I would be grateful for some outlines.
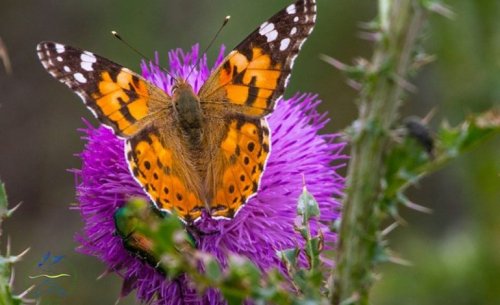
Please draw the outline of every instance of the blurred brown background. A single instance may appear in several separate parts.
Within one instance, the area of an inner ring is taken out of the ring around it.
[[[156,0],[145,2],[125,0],[90,1],[26,1],[0,0],[0,34],[9,50],[13,71],[9,76],[0,66],[0,177],[6,184],[12,205],[23,201],[21,209],[6,224],[5,231],[11,238],[13,251],[17,253],[31,246],[31,251],[16,269],[16,286],[19,292],[35,282],[27,277],[37,272],[37,265],[48,251],[55,255],[65,255],[61,271],[71,273],[72,277],[65,285],[68,295],[42,304],[114,304],[120,289],[120,280],[114,274],[96,281],[105,266],[96,259],[75,253],[73,237],[82,225],[78,213],[68,209],[74,201],[74,176],[66,170],[80,167],[76,155],[84,146],[77,129],[83,126],[82,116],[97,124],[75,94],[56,81],[44,71],[35,54],[35,45],[42,40],[54,40],[93,51],[138,71],[139,59],[110,35],[109,30],[116,30],[146,54],[158,50],[165,60],[168,49],[179,47],[186,49],[198,41],[205,47],[224,17],[231,14],[232,20],[217,41],[231,48],[263,21],[291,1],[177,0]],[[435,210],[431,216],[405,210],[401,212],[411,225],[397,230],[390,237],[392,247],[403,257],[414,262],[412,267],[388,265],[381,268],[382,281],[375,286],[373,304],[500,304],[500,139],[496,138],[460,158],[444,170],[427,179],[410,193],[412,200]],[[423,116],[433,108],[438,107],[434,125],[445,117],[454,125],[469,113],[483,111],[500,102],[500,2],[496,0],[456,0],[450,3],[457,15],[453,21],[433,15],[427,32],[425,45],[428,51],[437,55],[438,61],[424,68],[414,81],[419,90],[410,96],[402,114]],[[286,96],[298,91],[318,92],[324,101],[320,108],[329,112],[332,120],[327,131],[335,132],[347,126],[356,116],[355,91],[345,84],[343,75],[320,60],[318,55],[324,53],[349,63],[357,56],[370,57],[371,43],[359,39],[359,23],[372,20],[376,13],[376,1],[318,0],[319,14],[316,30],[306,44],[298,59]],[[134,297],[129,296],[120,304],[135,304]],[[209,53],[212,62],[218,48],[214,47]]]

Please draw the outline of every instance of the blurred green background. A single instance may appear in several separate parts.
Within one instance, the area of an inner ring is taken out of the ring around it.
[[[238,43],[266,18],[291,2],[286,0],[255,0],[251,1],[215,0],[90,1],[26,1],[0,0],[0,33],[9,51],[14,74],[8,76],[0,66],[0,177],[6,184],[11,204],[23,202],[21,209],[6,223],[5,231],[11,238],[13,252],[32,247],[24,261],[16,266],[16,286],[18,292],[34,283],[28,276],[37,273],[37,265],[48,251],[55,255],[65,255],[61,271],[71,273],[72,278],[66,282],[67,296],[42,302],[47,305],[62,304],[114,304],[120,291],[121,280],[115,274],[96,280],[106,267],[96,259],[75,253],[74,235],[83,227],[77,212],[68,209],[74,201],[74,176],[66,170],[80,166],[77,154],[84,145],[77,129],[83,126],[81,116],[97,124],[76,95],[52,78],[44,71],[35,54],[35,45],[41,40],[53,40],[91,50],[137,71],[139,59],[110,35],[109,30],[116,30],[146,54],[158,50],[165,60],[168,49],[179,47],[186,49],[198,42],[205,47],[225,15],[232,15],[231,21],[218,40],[230,48]],[[398,229],[389,236],[392,248],[414,264],[410,267],[386,265],[378,269],[381,279],[375,286],[373,304],[500,304],[500,139],[496,138],[463,156],[444,170],[427,179],[411,191],[410,198],[434,210],[432,216],[402,209],[402,215],[410,225]],[[402,115],[424,115],[436,106],[437,114],[431,124],[435,125],[445,117],[454,125],[469,113],[483,111],[500,102],[500,0],[456,0],[450,3],[457,15],[453,21],[434,15],[426,32],[426,48],[439,59],[422,70],[414,81],[419,91],[411,95]],[[318,92],[324,101],[320,109],[329,112],[332,120],[326,131],[335,132],[347,126],[356,116],[355,91],[346,85],[343,75],[320,60],[319,54],[327,54],[348,63],[357,57],[370,57],[371,43],[360,39],[360,23],[372,20],[376,13],[376,1],[318,0],[319,17],[315,31],[299,56],[286,96],[298,91]],[[120,304],[135,304],[134,296],[128,296]],[[218,47],[208,51],[213,62]]]

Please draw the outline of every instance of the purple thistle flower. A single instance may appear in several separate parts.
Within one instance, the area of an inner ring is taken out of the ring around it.
[[[342,195],[344,180],[336,171],[344,165],[345,156],[341,152],[345,144],[333,142],[337,135],[318,135],[328,121],[325,114],[319,114],[316,109],[320,102],[314,94],[297,94],[291,98],[279,101],[275,110],[268,118],[272,136],[272,150],[263,176],[259,193],[249,201],[233,220],[214,220],[206,217],[195,224],[201,232],[218,232],[197,237],[198,248],[216,256],[222,264],[226,263],[227,253],[235,253],[247,257],[264,271],[282,266],[276,252],[302,244],[302,239],[294,230],[297,200],[301,192],[304,179],[308,189],[315,197],[319,204],[321,212],[320,220],[311,222],[313,232],[322,229],[327,246],[335,241],[335,236],[328,228],[328,224],[339,217],[339,203],[335,198]],[[172,282],[165,279],[163,275],[125,249],[121,239],[116,233],[113,215],[131,196],[147,196],[130,174],[124,155],[124,142],[114,136],[111,131],[103,127],[95,128],[87,123],[84,139],[87,143],[81,155],[82,169],[76,171],[78,177],[77,194],[80,203],[79,208],[85,224],[83,231],[76,239],[81,243],[80,251],[97,257],[106,263],[108,271],[118,273],[124,280],[122,296],[135,289],[140,300],[157,304],[225,304],[218,291],[211,290],[199,297],[184,276]],[[199,57],[199,49],[197,44],[187,54],[179,49],[169,52],[170,72],[185,78]],[[159,58],[155,55],[156,64],[142,62],[142,73],[145,78],[170,94],[172,79],[158,68]],[[215,68],[209,69],[205,53],[188,79],[196,92]],[[224,56],[223,46],[214,67],[221,63]]]

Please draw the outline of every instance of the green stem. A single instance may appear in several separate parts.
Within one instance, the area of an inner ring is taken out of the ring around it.
[[[338,244],[331,304],[368,304],[369,290],[373,282],[372,270],[375,264],[376,252],[378,245],[378,231],[384,214],[377,202],[382,190],[382,178],[385,170],[384,157],[389,137],[390,128],[395,122],[404,90],[402,80],[407,77],[412,58],[413,48],[425,18],[425,11],[416,0],[379,0],[379,12],[382,38],[376,44],[371,66],[369,68],[360,98],[360,117],[356,124],[352,140],[351,157],[348,173],[346,194]]]

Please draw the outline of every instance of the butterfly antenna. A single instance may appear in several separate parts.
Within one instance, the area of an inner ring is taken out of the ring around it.
[[[176,79],[176,77],[175,77],[165,68],[156,63],[147,56],[145,55],[126,41],[122,38],[120,34],[117,32],[113,30],[111,33],[112,35],[123,43],[133,51],[140,56],[145,59],[152,63],[169,75],[171,77],[174,79]]]
[[[227,25],[231,17],[229,15],[225,17],[223,22],[221,26],[220,26],[218,30],[213,37],[210,42],[201,54],[205,54],[213,44],[221,32],[223,28]],[[201,58],[201,55],[196,62],[196,64],[195,62],[191,68],[191,69],[186,78],[187,79],[193,71],[194,69],[197,65]]]

